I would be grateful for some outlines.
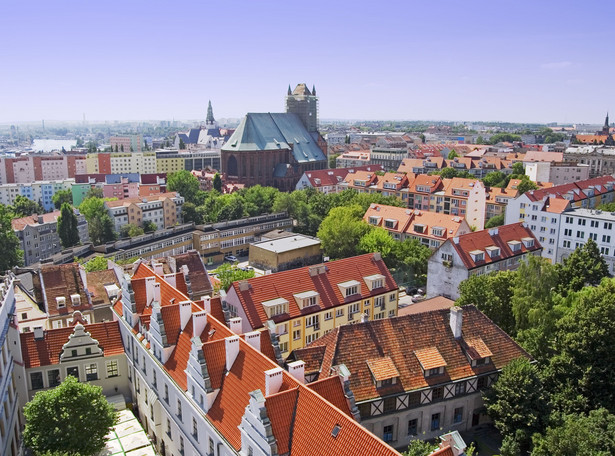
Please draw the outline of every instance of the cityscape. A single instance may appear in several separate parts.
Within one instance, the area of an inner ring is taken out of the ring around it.
[[[615,13],[615,5],[496,4],[481,1],[466,6],[444,0],[427,5],[287,3],[234,1],[224,5],[182,1],[176,5],[113,1],[98,5],[34,3],[3,6],[0,35],[11,46],[0,52],[11,65],[0,78],[0,352],[0,454],[14,456],[292,456],[335,455],[440,456],[615,455],[615,269],[615,103],[610,88],[612,61],[586,71],[613,37],[607,19]],[[592,31],[560,27],[602,7]],[[21,23],[28,23],[30,33],[17,33]]]

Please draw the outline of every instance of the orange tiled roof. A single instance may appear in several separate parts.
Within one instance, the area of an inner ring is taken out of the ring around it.
[[[537,201],[541,200],[545,197],[550,197],[565,198],[566,195],[574,201],[579,201],[587,198],[587,195],[582,191],[593,187],[595,195],[603,194],[612,190],[615,183],[615,177],[611,176],[602,176],[586,180],[569,183],[551,187],[552,188],[544,188],[536,190],[532,190],[525,193],[531,201]]]
[[[423,370],[427,371],[434,368],[444,367],[446,366],[446,362],[438,350],[435,346],[431,347],[427,347],[413,351],[420,364]]]
[[[27,225],[33,226],[38,225],[38,215],[33,215],[25,217],[12,219],[12,227],[14,231],[20,231],[24,229]],[[43,223],[47,223],[56,222],[62,211],[57,210],[44,214],[40,214],[43,218]]]
[[[550,213],[562,213],[568,209],[571,203],[567,200],[562,198],[547,198],[544,205],[543,210]]]
[[[600,143],[604,143],[607,140],[609,136],[605,135],[596,135],[588,134],[586,135],[576,135],[576,139],[580,142],[586,144]]]
[[[352,174],[361,171],[373,172],[384,171],[384,168],[380,165],[364,165],[356,167],[327,169],[308,171],[304,173],[313,187],[334,186],[344,181],[348,174]]]
[[[398,316],[402,316],[434,310],[448,309],[456,304],[453,300],[446,298],[442,296],[437,296],[432,298],[424,300],[414,304],[411,304],[398,310]]]
[[[328,308],[333,308],[351,301],[356,301],[397,289],[397,286],[383,260],[374,258],[374,254],[366,254],[330,262],[321,265],[327,270],[321,274],[310,275],[310,270],[319,266],[311,266],[285,271],[246,280],[249,285],[247,290],[241,292],[239,282],[234,282],[232,286],[240,301],[252,328],[261,328],[269,318],[266,313],[262,303],[273,299],[282,298],[288,301],[289,314],[284,314],[273,317],[274,322],[286,321],[301,315],[307,315]],[[315,290],[319,295],[320,304],[301,309],[297,303],[294,294]],[[355,280],[361,283],[360,294],[347,298],[342,293],[337,285],[351,280]],[[372,293],[365,283],[363,277],[379,274],[384,276],[384,287],[375,289]]]
[[[134,198],[128,198],[120,200],[109,201],[105,201],[106,206],[110,208],[116,207],[127,206],[131,204],[137,204],[158,201],[163,200],[167,198],[175,198],[178,194],[175,192],[165,192]]]
[[[563,162],[563,152],[556,152],[534,151],[528,151],[525,155],[523,162]]]
[[[307,386],[346,414],[350,417],[353,417],[345,394],[342,379],[338,376],[332,376],[327,378],[326,378],[309,383]]]
[[[467,348],[466,352],[467,352],[471,359],[480,359],[492,356],[493,354],[491,351],[480,337],[476,337],[474,338],[469,338],[465,339],[465,343]]]
[[[107,269],[107,270],[88,272],[86,274],[88,290],[90,293],[93,306],[94,305],[109,305],[110,301],[107,293],[105,287],[107,285],[115,284],[119,289],[119,284],[114,269]]]
[[[40,340],[34,340],[34,332],[22,333],[20,335],[22,349],[23,361],[26,368],[52,365],[59,364],[59,358],[63,347],[68,341],[70,335],[74,332],[74,327],[61,328],[46,330],[44,333],[44,338]],[[92,337],[98,341],[100,347],[103,351],[104,356],[112,356],[124,353],[123,343],[119,330],[118,321],[104,322],[84,325],[86,331],[90,333]]]
[[[320,375],[329,375],[332,367],[344,363],[350,372],[350,386],[358,403],[396,393],[415,390],[446,382],[459,380],[499,370],[517,357],[531,357],[503,331],[474,306],[463,306],[462,311],[462,340],[481,338],[492,353],[491,362],[481,366],[472,367],[461,344],[454,338],[449,323],[450,311],[446,309],[338,327],[306,348],[293,351],[289,359],[302,359],[303,353],[319,346],[325,346],[320,362]],[[377,388],[365,359],[380,358],[382,353],[388,353],[399,372],[397,383],[391,386]],[[444,374],[426,378],[417,357],[407,354],[434,347],[438,350],[446,366]]]
[[[388,356],[377,358],[366,360],[373,377],[376,381],[380,381],[394,378],[399,377],[399,372],[395,366],[394,361]]]

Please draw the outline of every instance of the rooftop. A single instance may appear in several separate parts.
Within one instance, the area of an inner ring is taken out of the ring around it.
[[[267,240],[259,242],[256,242],[252,245],[264,250],[266,250],[275,253],[282,253],[316,245],[320,245],[320,240],[306,236],[300,235],[293,235],[295,236],[281,238],[274,240]]]

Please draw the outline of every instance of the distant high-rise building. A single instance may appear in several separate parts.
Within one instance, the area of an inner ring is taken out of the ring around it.
[[[286,100],[286,112],[298,115],[308,132],[312,133],[318,131],[318,99],[314,85],[311,92],[310,91],[305,83],[299,83],[292,92],[289,84]]]

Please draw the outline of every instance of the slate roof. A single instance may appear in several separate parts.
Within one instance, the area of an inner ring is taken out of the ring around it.
[[[446,382],[464,379],[499,370],[517,357],[531,357],[503,331],[476,308],[471,305],[462,307],[462,340],[455,340],[449,324],[450,313],[448,309],[433,311],[393,318],[341,326],[304,348],[293,351],[289,359],[303,359],[303,354],[308,353],[313,356],[315,347],[321,347],[320,368],[321,375],[328,376],[333,366],[344,364],[350,370],[350,387],[358,403],[406,391],[412,391]],[[380,358],[389,356],[399,373],[397,384],[379,388],[375,385],[367,360]],[[443,374],[425,377],[418,359],[413,353],[435,348],[446,364]],[[480,338],[492,353],[491,362],[484,365],[472,367],[464,351],[464,341]]]
[[[297,162],[325,161],[326,157],[314,139],[306,129],[298,116],[292,113],[248,113],[242,120],[239,126],[223,147],[223,151],[257,151],[286,149],[290,150],[292,145],[293,156]]]

